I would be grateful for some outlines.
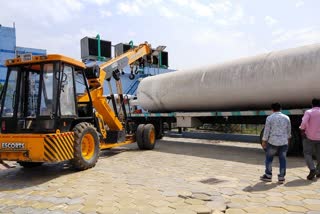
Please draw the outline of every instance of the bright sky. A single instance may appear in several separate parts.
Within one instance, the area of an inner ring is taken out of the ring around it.
[[[111,41],[115,44],[132,40],[135,44],[147,41],[155,47],[159,45],[166,45],[169,53],[169,60],[170,68],[182,69],[217,63],[240,57],[254,55],[261,53],[320,42],[320,17],[319,13],[320,1],[316,0],[270,0],[266,1],[240,0],[133,0],[45,0],[10,0],[1,2],[0,13],[0,23],[4,26],[11,26],[15,21],[17,36],[17,45],[22,46],[46,49],[48,53],[59,53],[80,59],[80,39],[85,36],[94,37],[98,32],[103,39]]]

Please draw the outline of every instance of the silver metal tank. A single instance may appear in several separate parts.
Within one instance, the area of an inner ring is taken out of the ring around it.
[[[138,103],[146,110],[153,112],[197,111],[240,110],[269,109],[272,102],[280,102],[285,109],[293,108],[310,107],[311,100],[315,97],[320,97],[320,44],[306,46],[269,53],[252,57],[244,58],[220,64],[207,66],[188,70],[184,70],[148,77],[142,80],[137,90]]]

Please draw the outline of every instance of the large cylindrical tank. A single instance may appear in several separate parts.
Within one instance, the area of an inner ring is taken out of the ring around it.
[[[186,111],[207,111],[269,109],[272,102],[280,102],[284,108],[293,108],[310,107],[312,98],[316,97],[320,97],[320,44],[313,45],[269,53],[257,56],[240,59],[225,63],[187,70],[183,70],[159,75],[145,78],[141,82],[137,90],[138,103],[146,110],[153,112]]]

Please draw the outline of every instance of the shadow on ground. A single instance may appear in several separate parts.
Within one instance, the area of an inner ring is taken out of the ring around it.
[[[168,138],[164,140],[159,140],[153,152],[160,152],[178,155],[184,155],[230,161],[239,162],[247,164],[260,165],[263,167],[264,153],[260,148],[250,148],[238,147],[236,142],[235,146],[225,145],[217,143],[215,144],[207,144],[184,142],[182,138],[177,141],[172,141]],[[77,172],[73,170],[68,162],[56,164],[45,164],[42,166],[29,169],[25,169],[21,167],[5,169],[6,170],[0,170],[0,192],[10,190],[26,188],[38,185],[59,177]],[[132,144],[130,145],[102,151],[100,154],[100,159],[110,158],[123,152],[144,152],[139,150],[136,144]],[[305,167],[305,164],[302,158],[294,157],[288,157],[288,168]],[[248,187],[247,191],[263,191],[264,189],[273,188],[275,184],[266,185],[263,183],[259,183],[254,186]],[[287,186],[302,186],[310,184],[311,182],[300,180],[295,180],[284,184]]]
[[[260,165],[263,167],[265,154],[263,150],[259,148],[251,148],[239,147],[236,142],[234,146],[230,145],[225,145],[217,143],[215,144],[204,144],[198,143],[184,142],[183,139],[176,141],[170,141],[170,137],[169,139],[161,140],[158,141],[158,145],[156,146],[155,151],[181,155],[195,156],[198,157],[216,159],[230,161],[245,163],[247,164]],[[306,162],[300,157],[287,157],[287,168],[291,168],[304,167]],[[275,157],[275,167],[277,163],[277,157]]]
[[[41,184],[62,176],[75,173],[80,173],[73,169],[70,163],[67,160],[66,162],[45,164],[41,166],[32,168],[24,168],[19,166],[11,168],[0,170],[0,192],[4,191],[27,188]],[[101,151],[99,159],[103,159],[108,158],[126,151],[130,150],[130,148],[124,147],[118,147],[118,148]]]
[[[289,187],[295,187],[306,186],[310,185],[315,181],[312,181],[304,179],[296,179],[291,181],[290,181],[284,184],[284,186]]]
[[[45,164],[41,166],[32,168],[24,168],[19,166],[15,168],[11,168],[3,170],[0,170],[0,192],[5,191],[25,188],[35,186],[49,181],[58,177],[73,173],[77,173],[70,166],[67,162],[56,164]]]
[[[244,142],[260,143],[260,136],[258,135],[253,135],[237,134],[223,133],[203,132],[191,132],[193,131],[184,132],[180,133],[172,131],[166,132],[166,136],[176,138],[185,138],[198,139],[217,140],[229,141]]]
[[[244,188],[243,191],[248,192],[256,192],[267,191],[276,187],[283,184],[281,184],[268,182],[264,182],[260,181],[254,185],[251,185]],[[307,186],[311,184],[312,184],[313,181],[311,181],[304,179],[297,179],[287,182],[284,184],[283,185],[287,187],[296,187]]]
[[[100,152],[99,159],[104,159],[109,158],[113,156],[117,155],[123,152],[127,152],[133,150],[138,150],[137,145],[136,147],[135,143],[133,144],[128,146],[118,147],[110,149],[103,150]]]
[[[274,188],[278,186],[280,184],[274,183],[263,182],[259,182],[252,186],[253,185],[251,185],[244,188],[243,191],[248,192],[256,192],[267,191]]]

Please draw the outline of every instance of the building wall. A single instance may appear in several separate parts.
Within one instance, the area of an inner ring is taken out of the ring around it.
[[[10,58],[14,58],[15,54],[16,38],[15,29],[10,27],[6,27],[0,26],[0,83],[4,84],[3,83],[5,79],[6,73],[5,60]]]
[[[6,76],[6,72],[7,70],[5,66],[5,61],[8,59],[15,58],[16,54],[20,54],[31,53],[34,55],[45,55],[47,50],[31,48],[23,47],[17,47],[16,44],[16,33],[15,28],[9,27],[4,27],[0,25],[0,83],[3,84],[5,80]]]
[[[25,47],[16,47],[16,53],[17,55],[22,54],[31,53],[33,55],[46,55],[46,50],[42,49],[29,48]]]

